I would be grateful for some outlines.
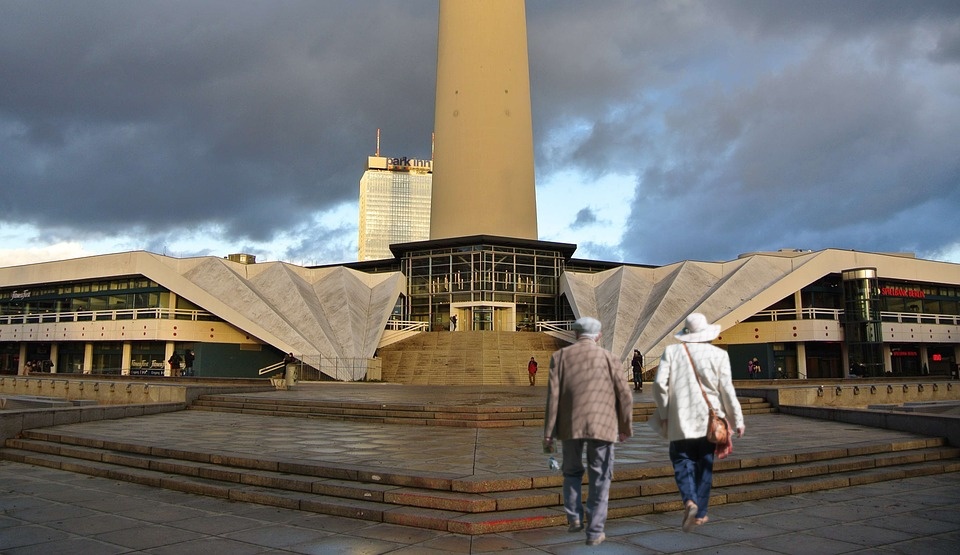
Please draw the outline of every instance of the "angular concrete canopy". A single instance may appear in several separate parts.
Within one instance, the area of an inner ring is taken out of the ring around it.
[[[960,265],[919,259],[905,256],[829,249],[824,251],[750,254],[729,262],[706,262],[686,261],[655,268],[624,266],[593,274],[566,272],[561,276],[560,291],[568,300],[576,316],[595,316],[603,325],[602,344],[622,360],[628,360],[634,348],[641,350],[651,361],[660,356],[667,345],[678,341],[672,336],[680,330],[687,315],[692,312],[700,312],[726,330],[829,274],[838,274],[845,270],[866,267],[875,268],[884,278],[960,285]]]
[[[310,357],[369,358],[373,356],[397,300],[405,287],[405,277],[399,272],[369,274],[342,267],[306,268],[279,262],[243,264],[215,257],[179,259],[138,251],[0,269],[0,283],[48,283],[140,275],[148,278],[257,339],[282,351]]]

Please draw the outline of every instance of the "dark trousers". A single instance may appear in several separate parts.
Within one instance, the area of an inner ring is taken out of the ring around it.
[[[675,479],[684,504],[688,501],[692,501],[698,506],[697,519],[706,516],[712,484],[712,472],[714,460],[715,445],[709,442],[705,437],[700,438],[681,440],[670,442],[669,452],[675,473]]]

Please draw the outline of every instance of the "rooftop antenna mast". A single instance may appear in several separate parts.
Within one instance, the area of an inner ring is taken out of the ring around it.
[[[380,139],[381,129],[379,128],[377,129],[376,144],[376,149],[375,156],[379,157],[380,155]]]

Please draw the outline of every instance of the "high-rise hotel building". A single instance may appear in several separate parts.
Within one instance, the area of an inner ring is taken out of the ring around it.
[[[431,221],[432,160],[370,156],[367,160],[366,169],[360,181],[358,259],[362,261],[394,258],[389,246],[393,244],[425,240],[429,238]]]

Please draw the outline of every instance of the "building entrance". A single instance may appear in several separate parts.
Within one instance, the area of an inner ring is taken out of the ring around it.
[[[458,315],[458,323],[457,330],[488,331],[515,331],[516,308],[511,304],[498,305],[478,304],[476,305],[455,305],[451,307],[451,313]]]

